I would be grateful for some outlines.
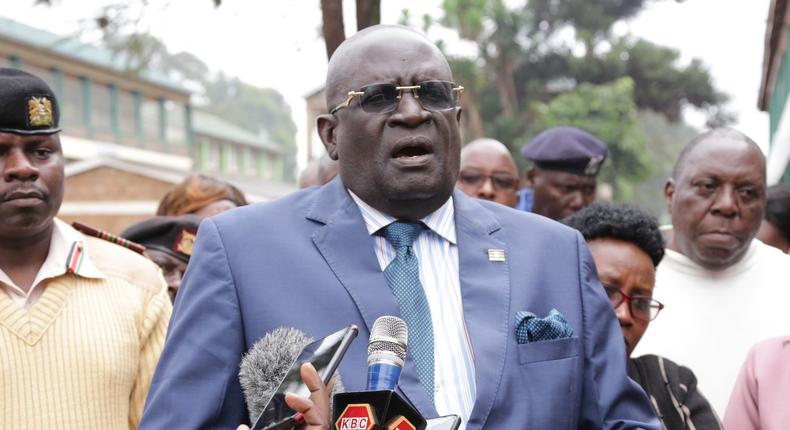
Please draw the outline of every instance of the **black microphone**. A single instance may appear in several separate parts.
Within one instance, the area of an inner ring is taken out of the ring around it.
[[[255,343],[252,347],[243,357],[240,364],[239,379],[249,414],[250,422],[254,422],[276,393],[280,385],[304,347],[314,341],[298,329],[289,327],[280,327],[267,334]],[[337,371],[333,376],[334,384],[332,393],[340,393],[344,391],[342,382]]]

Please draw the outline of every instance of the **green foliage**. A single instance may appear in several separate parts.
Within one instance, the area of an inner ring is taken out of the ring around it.
[[[498,0],[443,0],[444,16],[437,22],[457,30],[460,36],[478,44],[478,59],[450,59],[456,81],[468,88],[462,99],[466,140],[482,136],[497,138],[509,146],[514,155],[529,138],[546,128],[557,125],[574,125],[587,130],[608,143],[611,155],[602,172],[602,179],[613,184],[615,199],[633,199],[645,194],[639,183],[665,173],[662,166],[673,162],[677,152],[652,151],[653,139],[643,131],[642,110],[651,112],[649,126],[663,126],[681,133],[690,130],[682,124],[682,110],[690,105],[706,112],[709,124],[725,125],[734,118],[720,107],[728,98],[715,88],[709,72],[703,63],[696,59],[681,65],[679,51],[630,36],[614,37],[610,29],[617,22],[636,16],[650,0],[525,0],[521,2]],[[569,28],[574,32],[560,32]]]
[[[635,193],[630,197],[631,201],[649,210],[663,222],[668,224],[669,220],[663,195],[663,190],[666,180],[670,177],[676,158],[683,146],[698,134],[697,130],[680,122],[670,122],[664,115],[648,110],[640,111],[637,119],[639,128],[646,140],[646,154],[650,161],[652,174],[643,181],[635,186]]]
[[[566,92],[547,103],[538,103],[533,107],[537,113],[535,123],[530,129],[530,134],[534,135],[545,129],[557,126],[574,126],[589,132],[605,142],[609,148],[609,156],[600,175],[601,179],[613,185],[615,198],[619,200],[632,198],[633,190],[631,184],[645,179],[650,173],[651,168],[646,151],[646,139],[637,126],[637,110],[633,98],[633,81],[626,77],[604,85],[583,84],[571,91]]]
[[[574,27],[582,39],[592,39],[608,32],[612,25],[619,20],[635,16],[643,7],[646,0],[599,0],[595,1],[585,0],[529,0],[529,7],[533,12],[533,25],[538,26],[542,22],[553,28],[568,25]]]
[[[295,140],[296,126],[292,120],[290,108],[280,93],[276,90],[268,88],[260,88],[243,82],[237,78],[229,77],[219,74],[216,78],[205,82],[205,95],[208,101],[201,109],[218,116],[241,127],[256,133],[263,131],[267,134],[269,139],[281,146],[285,155],[284,164],[284,171],[287,179],[292,179],[296,168],[295,164],[296,144]]]

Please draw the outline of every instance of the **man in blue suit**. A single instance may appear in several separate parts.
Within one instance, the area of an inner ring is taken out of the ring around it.
[[[141,428],[234,428],[248,416],[238,378],[239,359],[261,336],[281,326],[293,326],[318,339],[351,323],[360,327],[360,338],[366,339],[374,320],[381,315],[403,315],[410,328],[409,351],[398,389],[426,418],[452,413],[462,417],[464,429],[660,428],[644,393],[626,377],[624,344],[616,319],[598,281],[593,263],[580,234],[548,219],[468,197],[454,189],[459,167],[461,110],[456,103],[463,88],[453,82],[448,64],[441,52],[422,35],[401,26],[375,26],[362,31],[344,42],[330,60],[326,88],[331,113],[318,118],[318,130],[330,156],[339,162],[340,176],[323,187],[304,190],[273,202],[240,208],[204,221],[177,300],[164,351],[150,391]],[[354,342],[339,368],[346,390],[364,390],[366,378],[366,341]]]

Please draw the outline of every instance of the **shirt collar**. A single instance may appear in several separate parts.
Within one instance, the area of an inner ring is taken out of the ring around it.
[[[84,246],[85,238],[81,233],[64,222],[56,218],[53,233],[53,238],[46,264],[52,264],[53,268],[53,273],[60,275],[66,273],[73,273],[78,276],[90,278],[106,278],[106,275],[98,269],[90,258]]]
[[[454,221],[454,207],[452,195],[448,200],[438,209],[420,220],[432,231],[454,245],[456,244],[456,233]],[[361,211],[367,229],[370,235],[376,234],[380,230],[398,219],[373,208],[369,205],[351,191],[347,189],[348,192]]]
[[[97,268],[90,259],[84,249],[84,236],[61,220],[55,219],[48,254],[30,288],[26,294],[15,284],[6,273],[0,270],[0,282],[12,289],[20,296],[28,296],[42,281],[71,273],[82,277],[93,278],[103,278],[107,276]]]

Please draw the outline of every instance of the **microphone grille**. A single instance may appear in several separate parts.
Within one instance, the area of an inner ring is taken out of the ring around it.
[[[371,332],[368,347],[368,355],[383,352],[388,352],[394,354],[401,360],[405,360],[406,354],[406,348],[408,341],[408,329],[406,323],[400,318],[392,316],[382,316],[375,320]]]

